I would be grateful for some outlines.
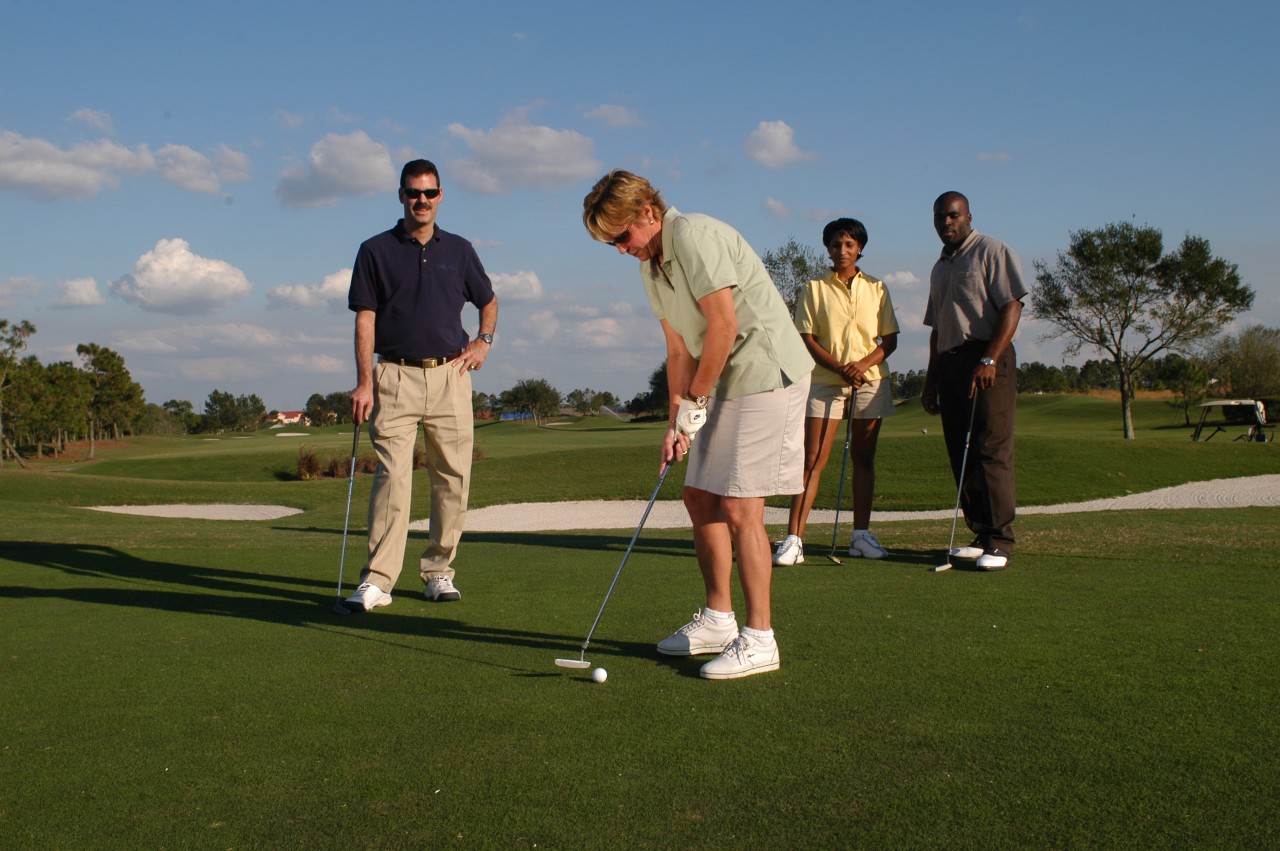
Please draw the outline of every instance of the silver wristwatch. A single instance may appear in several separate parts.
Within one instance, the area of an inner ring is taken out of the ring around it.
[[[996,363],[994,359],[987,356],[985,356],[980,359],[980,363],[985,366],[990,366],[994,367]]]
[[[701,409],[707,408],[709,400],[709,397],[704,395],[696,397],[692,400],[697,407]]]
[[[490,345],[494,344],[493,343],[493,335],[485,333],[478,334],[478,339]]]

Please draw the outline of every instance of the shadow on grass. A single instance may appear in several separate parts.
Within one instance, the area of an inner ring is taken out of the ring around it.
[[[239,618],[274,624],[324,630],[355,638],[385,642],[434,655],[453,655],[439,649],[395,641],[396,637],[420,639],[425,636],[474,644],[522,647],[547,651],[548,673],[553,673],[553,658],[579,652],[583,636],[521,630],[465,622],[431,614],[450,604],[429,603],[419,595],[401,594],[395,611],[380,610],[369,614],[341,616],[332,612],[337,588],[322,580],[283,575],[253,574],[215,567],[144,559],[112,547],[16,541],[0,546],[0,559],[84,580],[83,584],[20,585],[11,581],[0,587],[0,599],[35,603],[52,600],[165,612]],[[651,645],[623,642],[592,643],[590,652],[602,656],[635,656],[653,652]],[[493,665],[493,661],[457,655],[470,661]],[[497,665],[525,672],[528,667]]]
[[[634,533],[633,529],[613,532],[534,531],[505,533],[499,532],[464,532],[459,553],[459,563],[466,559],[468,544],[478,544],[592,551],[624,552]],[[661,535],[663,530],[656,530],[651,534],[642,530],[633,550],[633,554],[644,553],[667,555],[693,555],[694,547],[691,536],[680,538]],[[342,535],[342,528],[272,526],[272,531],[297,533]],[[367,530],[353,528],[348,531],[348,540],[353,549],[348,555],[349,565],[355,551],[355,541],[365,541]],[[429,536],[426,531],[414,531],[409,533],[410,544],[406,552],[415,552],[414,541],[419,541],[424,549]]]

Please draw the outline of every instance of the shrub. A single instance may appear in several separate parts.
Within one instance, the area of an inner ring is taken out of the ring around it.
[[[321,472],[322,464],[314,448],[305,445],[298,448],[297,475],[302,481],[309,481],[318,478]]]

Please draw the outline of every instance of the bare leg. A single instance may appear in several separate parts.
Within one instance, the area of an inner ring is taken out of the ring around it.
[[[727,524],[738,563],[738,572],[743,591],[747,611],[745,625],[750,628],[766,631],[771,629],[771,590],[772,568],[770,547],[764,523],[764,497],[738,498],[725,496],[721,501],[721,510]]]
[[[853,419],[848,422],[851,430],[850,449],[850,456],[853,468],[853,481],[854,529],[868,529],[875,488],[875,458],[878,436],[882,420],[878,419]]]
[[[690,486],[683,489],[683,499],[692,522],[695,548],[706,591],[706,607],[721,612],[733,612],[733,605],[730,587],[734,554],[730,528],[722,513],[723,497]],[[763,532],[763,504],[762,500],[761,525]],[[765,546],[767,554],[768,544],[766,539]]]
[[[794,496],[791,503],[787,533],[803,538],[808,516],[815,500],[822,473],[826,466],[840,420],[808,417],[805,420],[805,446],[804,491]]]

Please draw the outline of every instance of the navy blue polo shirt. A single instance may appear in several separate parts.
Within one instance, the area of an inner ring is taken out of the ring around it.
[[[462,309],[468,301],[479,309],[494,299],[492,284],[470,242],[437,226],[430,241],[423,246],[404,229],[402,219],[394,228],[368,239],[360,246],[354,266],[348,300],[351,311],[367,309],[376,311],[374,353],[389,359],[419,359],[445,357],[467,346],[470,339],[461,322]]]

